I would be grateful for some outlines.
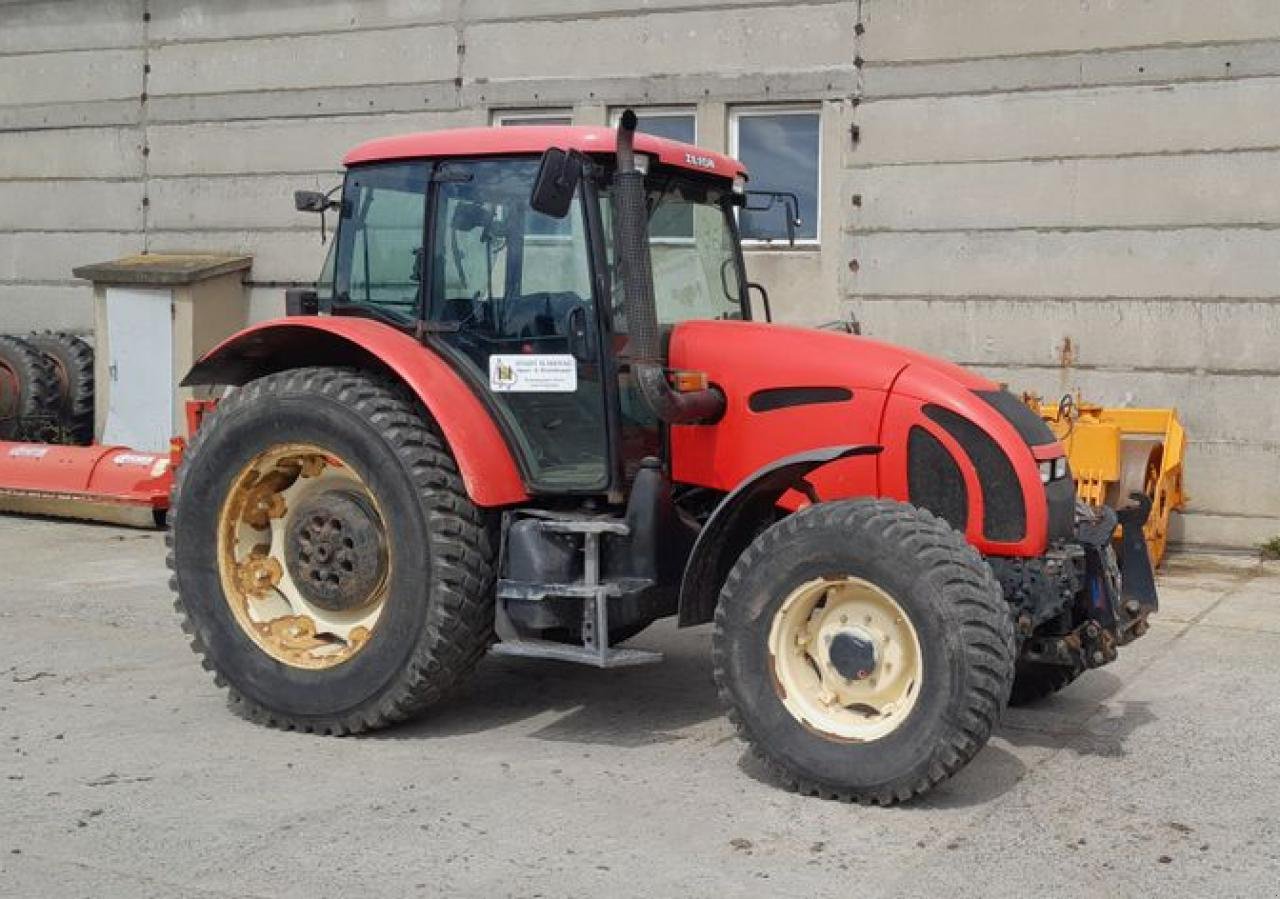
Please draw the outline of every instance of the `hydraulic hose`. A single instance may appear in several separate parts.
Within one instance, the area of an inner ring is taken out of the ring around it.
[[[718,389],[710,388],[687,392],[677,392],[671,388],[666,375],[659,331],[649,238],[645,175],[635,168],[633,144],[637,118],[633,110],[626,110],[621,117],[617,133],[616,153],[617,167],[614,180],[613,197],[617,255],[624,289],[624,301],[629,339],[629,356],[633,378],[645,402],[659,419],[670,424],[683,424],[714,420],[724,412],[725,399]]]

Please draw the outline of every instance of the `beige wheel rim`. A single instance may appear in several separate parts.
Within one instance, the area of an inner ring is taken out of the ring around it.
[[[322,448],[307,444],[278,445],[256,456],[235,479],[219,514],[218,559],[224,595],[240,628],[274,659],[300,669],[324,669],[346,662],[367,646],[385,607],[391,562],[381,510],[365,482],[347,463]],[[355,580],[357,590],[339,602],[322,590],[339,591]]]
[[[924,669],[917,632],[903,609],[888,593],[870,582],[856,577],[825,577],[809,581],[791,592],[774,615],[769,636],[769,648],[776,690],[785,707],[802,724],[829,739],[852,742],[868,742],[882,738],[898,729],[909,715],[919,696]]]

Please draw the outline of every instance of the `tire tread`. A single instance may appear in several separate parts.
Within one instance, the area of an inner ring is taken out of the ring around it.
[[[197,634],[179,589],[174,552],[174,534],[181,508],[185,466],[180,466],[175,480],[166,539],[168,565],[173,571],[174,606],[192,649],[220,687],[228,690],[229,701],[251,720],[272,727],[338,736],[383,728],[405,720],[442,701],[462,683],[486,652],[493,638],[493,555],[484,516],[468,497],[456,464],[421,409],[396,385],[358,369],[313,367],[288,370],[254,380],[222,400],[191,441],[188,458],[200,453],[206,437],[217,425],[218,419],[271,396],[308,394],[331,398],[358,412],[402,460],[427,514],[431,578],[425,599],[430,605],[424,629],[405,668],[371,705],[334,718],[302,718],[279,714],[239,692],[219,670]]]

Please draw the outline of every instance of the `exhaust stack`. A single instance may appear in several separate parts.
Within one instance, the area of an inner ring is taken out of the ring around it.
[[[617,132],[616,155],[617,166],[614,179],[613,196],[616,247],[624,289],[624,300],[629,338],[629,355],[633,377],[645,402],[659,419],[669,424],[683,424],[714,420],[724,412],[724,396],[715,387],[679,393],[673,390],[667,379],[659,332],[649,239],[645,175],[636,169],[633,145],[637,116],[629,108],[622,115]]]

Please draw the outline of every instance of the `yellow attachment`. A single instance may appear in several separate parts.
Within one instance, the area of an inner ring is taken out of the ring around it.
[[[1186,506],[1182,477],[1186,437],[1174,408],[1110,408],[1067,397],[1059,404],[1042,403],[1038,396],[1026,395],[1027,404],[1046,421],[1062,443],[1077,481],[1077,496],[1090,505],[1108,504],[1117,509],[1129,504],[1131,493],[1142,493],[1152,500],[1152,510],[1144,531],[1153,564],[1159,565],[1166,549],[1170,513]]]

